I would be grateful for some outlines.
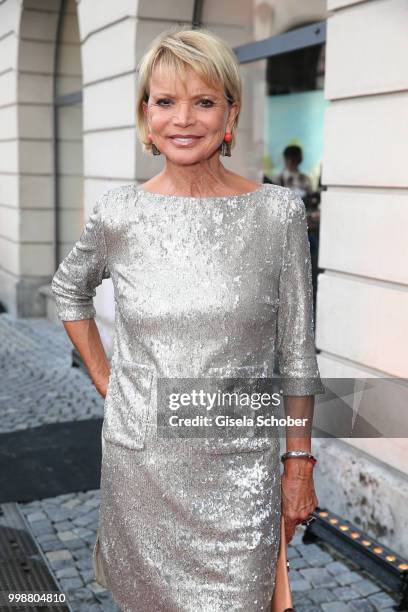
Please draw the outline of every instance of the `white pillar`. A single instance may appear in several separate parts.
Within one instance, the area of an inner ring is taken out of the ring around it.
[[[348,0],[328,0],[328,9],[334,12],[328,19],[326,61],[325,97],[332,102],[326,111],[322,183],[329,186],[322,199],[320,235],[319,267],[326,269],[318,281],[316,344],[320,350],[319,363],[322,377],[408,377],[407,345],[408,341],[408,246],[406,229],[408,225],[408,73],[406,69],[408,6],[405,0],[352,1]],[[402,552],[408,553],[408,521],[406,513],[408,498],[408,439],[366,439],[346,439],[344,445],[321,439],[321,458],[318,473],[321,478],[322,500],[330,507],[344,510],[351,521],[357,518],[361,526]],[[403,432],[408,430],[408,411],[395,415],[384,405],[378,413],[369,415],[373,426],[381,427],[386,409],[389,418],[398,418]],[[391,486],[390,474],[399,474],[400,487]],[[367,469],[374,474],[367,479]]]

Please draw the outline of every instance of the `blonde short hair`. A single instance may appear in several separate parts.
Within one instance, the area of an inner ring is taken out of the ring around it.
[[[237,102],[241,108],[242,86],[238,62],[232,49],[219,37],[213,33],[204,29],[192,29],[178,28],[166,30],[153,40],[139,63],[139,72],[138,89],[136,103],[136,126],[143,150],[152,153],[152,147],[148,137],[148,127],[142,104],[143,101],[147,102],[150,94],[149,89],[150,78],[155,67],[159,66],[164,69],[165,74],[173,75],[174,79],[180,79],[186,84],[186,67],[190,65],[196,73],[208,86],[223,89],[226,100],[230,103]],[[239,111],[231,131],[232,135],[231,148],[235,147],[235,130],[238,124]]]

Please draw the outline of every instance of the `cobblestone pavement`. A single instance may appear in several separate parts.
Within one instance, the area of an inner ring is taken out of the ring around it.
[[[120,608],[113,602],[110,592],[96,582],[94,576],[92,566],[92,552],[95,541],[99,515],[99,508],[100,500],[99,489],[86,492],[67,494],[19,505],[60,586],[61,591],[65,594],[74,612],[120,612]]]
[[[7,314],[0,314],[0,364],[3,384],[0,389],[0,401],[5,407],[0,433],[60,421],[68,421],[103,416],[103,401],[85,374],[76,368],[71,368],[71,345],[62,326],[55,325],[43,319],[25,319],[15,320]],[[98,524],[100,495],[99,489],[38,500],[19,505],[62,590],[66,594],[74,612],[120,612],[110,593],[95,581],[92,569],[92,552]],[[299,526],[295,536],[287,549],[291,565],[290,580],[297,612],[391,612],[396,601],[381,584],[325,543],[302,544],[303,527]]]
[[[103,416],[103,398],[99,395],[91,381],[79,368],[71,367],[71,355],[72,345],[62,325],[56,325],[43,318],[15,319],[5,312],[0,317],[0,369],[1,373],[0,402],[1,409],[0,434],[58,422],[66,422]]]
[[[82,493],[62,495],[55,498],[50,498],[19,505],[23,512],[38,542],[48,559],[62,590],[66,595],[75,611],[81,612],[96,611],[121,611],[113,602],[110,593],[95,582],[92,569],[92,549],[95,541],[99,509],[99,490]],[[369,575],[362,571],[349,560],[324,543],[302,544],[303,527],[299,525],[295,536],[288,548],[288,557],[290,561],[290,580],[297,612],[361,612],[372,611],[391,612],[395,600]]]

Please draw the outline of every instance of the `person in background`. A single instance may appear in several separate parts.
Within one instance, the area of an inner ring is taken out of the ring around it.
[[[303,160],[303,153],[301,147],[297,145],[290,145],[285,148],[283,153],[284,163],[284,170],[273,179],[273,183],[293,189],[302,199],[313,192],[313,188],[311,180],[309,176],[298,169]]]
[[[270,182],[285,187],[292,189],[303,201],[305,205],[307,215],[308,235],[310,248],[312,271],[313,301],[313,311],[315,315],[317,286],[318,264],[319,226],[320,214],[319,207],[320,199],[319,195],[313,188],[311,180],[309,176],[298,169],[303,160],[303,152],[301,147],[297,145],[289,145],[283,150],[284,166],[284,170],[273,178]]]

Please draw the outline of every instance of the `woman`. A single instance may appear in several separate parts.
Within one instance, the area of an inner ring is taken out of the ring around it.
[[[229,155],[241,105],[240,71],[232,51],[219,37],[205,31],[183,29],[164,33],[154,41],[140,63],[137,109],[138,130],[145,149],[165,157],[165,169],[141,186],[127,185],[107,191],[98,201],[77,244],[59,266],[52,283],[59,317],[82,357],[99,392],[106,397],[102,439],[103,446],[100,521],[93,559],[96,579],[111,590],[114,598],[125,612],[262,611],[270,609],[279,545],[282,500],[288,542],[297,524],[307,518],[317,505],[312,476],[313,462],[293,456],[285,462],[281,483],[278,436],[166,438],[157,434],[158,378],[260,378],[272,375],[276,354],[279,362],[286,411],[312,417],[314,394],[323,392],[314,350],[310,265],[304,205],[289,189],[272,185],[260,185],[224,168],[219,153]],[[116,308],[114,354],[109,365],[94,319],[95,288],[109,275],[113,280]],[[310,435],[287,438],[287,449],[310,451]]]

